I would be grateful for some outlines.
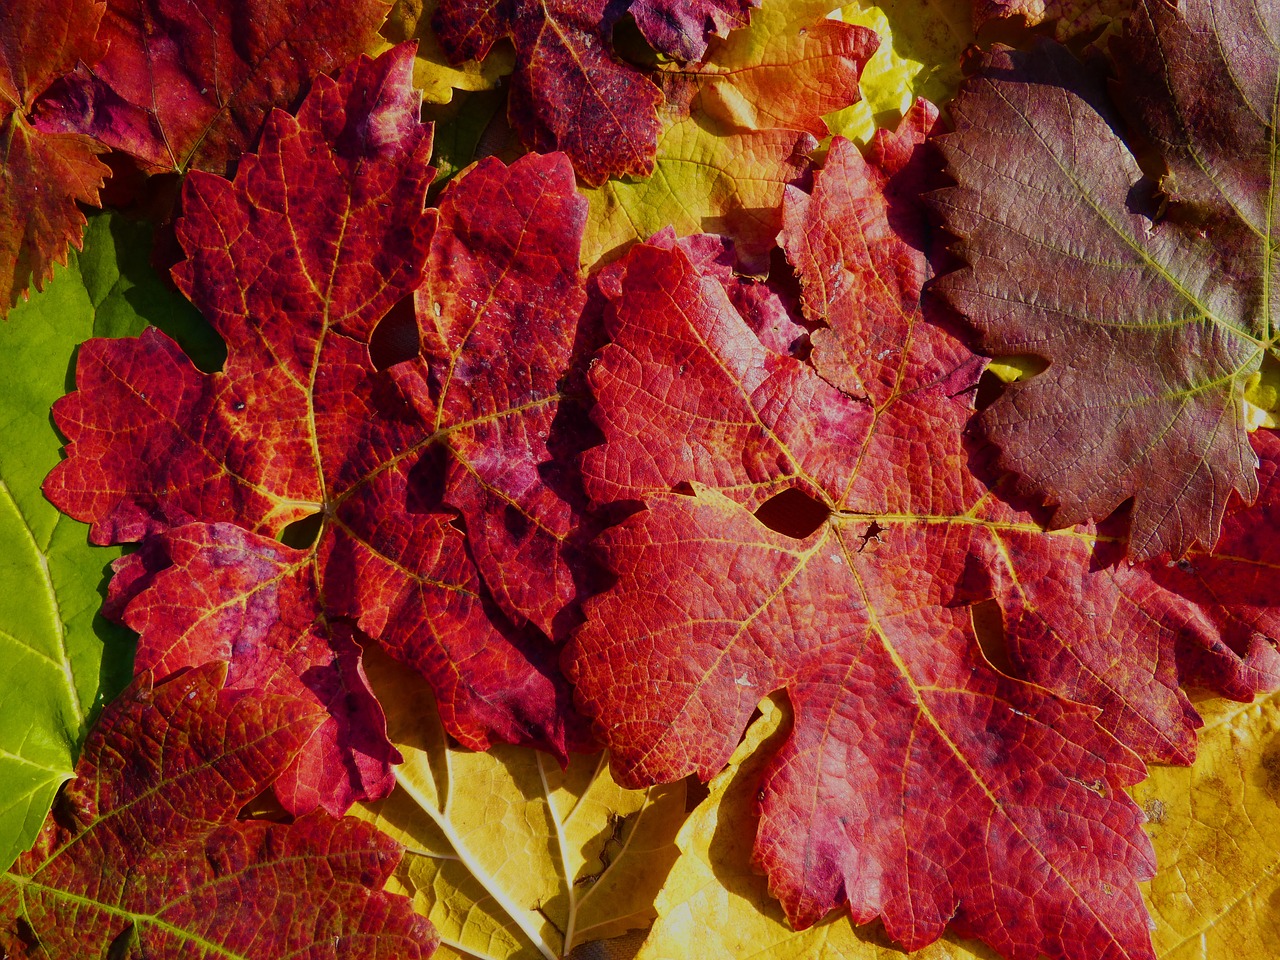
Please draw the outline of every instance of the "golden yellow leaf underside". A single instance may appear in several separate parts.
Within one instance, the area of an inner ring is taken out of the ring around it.
[[[406,758],[396,770],[398,787],[389,799],[352,810],[398,839],[408,850],[390,888],[413,897],[416,909],[435,924],[443,941],[436,958],[479,958],[483,960],[560,960],[580,944],[648,927],[654,916],[653,900],[677,854],[673,839],[685,815],[684,783],[629,791],[613,783],[604,755],[576,755],[563,772],[553,758],[530,749],[499,745],[482,754],[451,745],[436,714],[429,687],[401,667],[370,650],[365,667],[388,716],[388,735]]]

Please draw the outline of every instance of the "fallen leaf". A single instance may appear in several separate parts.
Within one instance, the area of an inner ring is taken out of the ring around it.
[[[920,97],[945,110],[961,82],[961,54],[973,41],[969,0],[883,0],[875,5],[868,0],[840,8],[841,19],[876,32],[881,43],[864,67],[860,80],[861,100],[824,117],[831,132],[863,144],[869,141],[877,128],[894,127]]]
[[[493,49],[482,61],[468,60],[456,65],[450,63],[430,24],[439,0],[396,0],[380,33],[392,45],[415,39],[418,45],[414,70],[414,85],[423,92],[426,103],[445,104],[453,100],[455,90],[472,92],[491,90],[500,85],[503,78],[510,75],[515,67],[514,53],[508,46],[501,45]]]
[[[908,956],[893,947],[875,927],[854,927],[847,916],[833,915],[800,932],[790,926],[778,901],[769,894],[767,879],[753,865],[752,852],[757,822],[756,797],[772,755],[783,745],[792,722],[785,698],[767,698],[760,703],[761,715],[752,722],[727,765],[709,784],[709,794],[690,815],[676,839],[680,854],[657,900],[658,919],[634,960],[736,960],[749,956],[756,960],[904,960]],[[999,960],[999,955],[978,942],[957,940],[949,935],[912,955],[910,960]]]
[[[411,896],[416,910],[435,924],[441,935],[440,957],[551,960],[568,957],[577,946],[647,927],[654,917],[653,900],[677,854],[673,839],[686,815],[684,782],[629,791],[613,783],[604,754],[575,754],[563,770],[542,753],[503,745],[480,754],[452,745],[434,711],[430,689],[387,659],[371,657],[368,664],[372,685],[387,708],[390,737],[406,758],[395,770],[398,788],[387,800],[359,806],[353,811],[405,845],[407,854],[388,887]]]
[[[1052,24],[1055,37],[1064,42],[1125,20],[1134,8],[1134,0],[973,0],[973,22],[976,30],[993,20],[1020,20],[1030,27],[1046,23]]]
[[[367,825],[316,813],[290,824],[235,820],[239,810],[267,785],[301,747],[322,717],[314,707],[293,698],[242,696],[221,689],[224,667],[213,663],[154,687],[146,673],[105,711],[87,742],[73,782],[65,789],[34,847],[0,878],[0,946],[10,958],[83,958],[89,950],[96,956],[265,958],[282,957],[418,958],[430,955],[436,936],[428,923],[413,914],[408,901],[380,889],[400,860],[399,846]]]
[[[242,157],[234,182],[197,172],[188,177],[178,235],[189,255],[173,276],[228,344],[222,371],[202,374],[165,335],[149,330],[138,339],[87,342],[78,354],[77,390],[54,406],[69,456],[45,480],[46,493],[64,510],[91,523],[95,543],[157,539],[118,566],[111,600],[125,623],[141,631],[139,661],[167,671],[217,658],[230,660],[232,685],[292,691],[331,706],[333,721],[311,740],[277,791],[294,814],[320,805],[337,814],[358,797],[384,796],[393,786],[381,713],[360,674],[359,645],[369,636],[433,681],[450,732],[472,748],[498,740],[541,744],[561,755],[579,736],[549,634],[577,588],[565,559],[576,513],[560,495],[547,445],[560,441],[558,381],[568,364],[584,293],[576,246],[584,213],[564,157],[527,157],[509,168],[488,160],[444,194],[439,211],[424,211],[430,137],[411,86],[412,48],[402,45],[373,62],[363,58],[336,81],[319,78],[296,119],[277,111],[268,122],[259,154]],[[370,357],[380,320],[419,286],[420,310],[405,359],[381,371]]]
[[[1145,773],[1136,755],[1190,757],[1197,718],[1178,682],[1203,682],[1244,698],[1280,682],[1274,623],[1259,631],[1225,622],[1250,612],[1256,585],[1274,582],[1267,554],[1224,559],[1249,586],[1201,607],[1159,585],[1157,573],[1120,562],[1115,533],[1088,529],[1046,533],[1034,516],[1006,505],[974,475],[963,433],[981,364],[944,332],[921,321],[918,292],[927,275],[914,190],[924,123],[878,137],[865,160],[848,141],[836,140],[811,194],[789,193],[782,241],[801,278],[812,347],[809,361],[771,349],[736,309],[721,277],[676,242],[640,245],[601,277],[610,343],[590,372],[604,444],[584,457],[584,479],[596,502],[643,501],[639,510],[596,541],[618,582],[586,606],[587,622],[566,651],[567,669],[624,786],[715,775],[728,760],[760,696],[784,688],[797,713],[796,728],[772,758],[758,797],[762,818],[754,855],[794,927],[808,927],[846,898],[856,923],[881,917],[890,938],[912,951],[933,942],[947,926],[1013,957],[1152,956],[1138,884],[1155,869],[1139,810],[1122,792]],[[980,646],[972,608],[992,599],[1003,613],[1010,664],[998,671]]]
[[[95,62],[106,48],[95,36],[105,6],[98,0],[8,0],[0,10],[0,137],[4,160],[0,167],[0,319],[27,294],[32,285],[38,291],[53,274],[54,263],[66,263],[69,245],[79,248],[85,219],[76,202],[97,206],[99,193],[109,169],[96,158],[104,148],[83,133],[46,133],[33,124],[33,114],[43,106],[43,94],[80,61]]]
[[[508,37],[516,49],[515,69],[509,90],[508,115],[512,127],[532,151],[565,151],[579,176],[595,186],[612,176],[649,174],[654,168],[654,148],[659,129],[657,111],[662,94],[645,73],[610,53],[609,39],[617,16],[608,0],[439,0],[433,23],[439,42],[454,63],[485,59],[494,43]]]
[[[746,28],[711,42],[705,61],[695,66],[666,68],[660,76],[666,98],[653,175],[647,179],[614,180],[585,192],[592,206],[584,244],[584,263],[593,264],[615,259],[632,243],[672,226],[681,236],[702,232],[723,234],[734,240],[743,269],[754,274],[764,272],[780,226],[779,207],[785,186],[806,172],[808,154],[827,131],[822,115],[856,101],[860,69],[877,45],[871,31],[826,19],[825,14],[836,7],[834,0],[766,0]]]
[[[292,108],[314,77],[341,67],[371,45],[388,9],[387,0],[202,0],[108,0],[98,39],[108,50],[97,64],[88,58],[50,99],[41,116],[43,128],[91,135],[112,148],[132,154],[149,174],[196,169],[227,174],[239,156],[253,147],[272,108]]]
[[[112,214],[91,216],[82,253],[72,253],[67,266],[56,268],[50,284],[16,309],[7,324],[0,324],[0,349],[10,366],[0,401],[0,578],[8,587],[0,598],[0,647],[4,688],[21,694],[0,697],[0,867],[6,867],[35,839],[59,785],[72,777],[79,748],[93,715],[129,681],[132,646],[122,632],[97,616],[104,565],[120,553],[90,547],[84,525],[62,514],[39,493],[40,479],[57,462],[60,440],[49,422],[48,408],[63,392],[75,345],[92,335],[123,335],[141,332],[148,316],[159,316],[178,332],[194,327],[194,311],[155,277],[145,261],[150,231]]]
[[[1001,450],[1000,466],[1022,475],[1022,490],[1056,506],[1055,526],[1103,518],[1132,496],[1132,557],[1181,556],[1196,543],[1212,548],[1233,490],[1249,503],[1257,495],[1256,458],[1249,445],[1243,395],[1265,362],[1272,363],[1269,187],[1273,162],[1273,88],[1280,61],[1251,7],[1228,0],[1196,0],[1181,11],[1161,2],[1140,6],[1117,49],[1121,72],[1114,103],[1105,78],[1058,45],[1044,44],[1029,54],[997,49],[953,104],[956,132],[938,140],[958,185],[942,192],[936,202],[967,266],[941,279],[936,289],[972,324],[982,351],[993,356],[1031,354],[1048,362],[1044,372],[1011,385],[980,418],[982,430]],[[1135,137],[1153,146],[1168,169],[1160,184],[1167,210],[1160,215],[1158,197],[1118,130],[1125,129],[1121,111],[1135,123]],[[1261,22],[1273,25],[1278,17],[1267,4]]]
[[[658,51],[680,60],[695,61],[702,59],[706,51],[708,38],[713,35],[723,37],[731,30],[743,27],[748,23],[752,8],[759,7],[762,0],[632,0],[628,9],[644,37]]]

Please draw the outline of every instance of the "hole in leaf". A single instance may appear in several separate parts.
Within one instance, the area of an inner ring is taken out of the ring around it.
[[[1044,358],[1033,355],[1011,355],[992,360],[980,378],[975,403],[976,409],[982,410],[988,407],[1000,396],[1006,384],[1032,378],[1047,369],[1049,363]]]
[[[280,542],[294,549],[308,549],[314,546],[320,533],[323,523],[323,514],[318,512],[291,523],[283,530],[280,536]]]
[[[830,508],[798,488],[789,488],[769,499],[755,511],[755,516],[762,524],[775,531],[796,539],[804,539],[818,529],[830,516]]]
[[[975,603],[970,606],[971,621],[979,645],[988,662],[999,671],[1007,676],[1014,676],[1014,670],[1006,642],[1006,636],[1002,610],[998,602],[992,598]]]
[[[400,300],[387,312],[374,329],[369,341],[369,351],[370,361],[377,370],[381,371],[397,363],[417,357],[420,353],[420,344],[413,295]]]

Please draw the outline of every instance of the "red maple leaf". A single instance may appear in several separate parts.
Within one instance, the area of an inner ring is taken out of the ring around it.
[[[456,62],[483,58],[496,41],[509,37],[516,48],[516,69],[509,94],[507,117],[529,149],[566,152],[580,178],[597,186],[611,176],[629,175],[646,176],[653,171],[659,128],[657,109],[663,98],[658,88],[643,72],[612,55],[608,40],[617,19],[608,0],[441,0],[432,22],[444,51]]]
[[[87,741],[73,781],[64,789],[34,846],[0,880],[0,946],[8,958],[82,958],[86,956],[142,956],[164,960],[203,955],[340,958],[416,958],[429,956],[438,940],[430,923],[413,912],[410,900],[381,890],[402,856],[398,845],[369,825],[352,819],[335,820],[318,811],[291,824],[236,820],[237,813],[288,764],[323,718],[315,707],[292,697],[246,695],[220,690],[224,665],[208,664],[154,687],[146,673],[105,710]]]
[[[91,138],[80,133],[46,133],[33,122],[49,87],[81,61],[94,62],[106,49],[95,36],[104,8],[98,0],[8,0],[0,9],[0,318],[26,294],[33,283],[38,291],[51,276],[54,263],[65,263],[69,243],[79,247],[85,219],[75,202],[98,205],[98,195],[109,169],[96,158],[105,150]]]
[[[42,113],[43,128],[89,134],[113,148],[132,154],[149,173],[195,169],[226,174],[238,156],[253,146],[272,107],[291,107],[315,76],[338,68],[371,46],[390,5],[384,0],[250,0],[246,2],[174,0],[108,0],[97,40],[107,45],[106,55],[96,64],[89,60],[52,94]]]
[[[845,900],[858,923],[882,917],[889,934],[911,951],[933,941],[948,924],[1014,958],[1151,957],[1147,918],[1136,884],[1155,869],[1141,814],[1122,789],[1143,776],[1142,756],[1188,761],[1198,720],[1177,683],[1190,678],[1241,698],[1280,682],[1275,617],[1255,607],[1262,583],[1277,587],[1274,569],[1256,552],[1204,563],[1204,594],[1242,575],[1255,585],[1248,597],[1223,590],[1211,605],[1161,587],[1166,571],[1114,565],[1115,539],[1085,528],[1048,534],[1033,516],[1008,506],[974,475],[963,434],[981,361],[919,315],[923,222],[912,204],[913,151],[933,117],[919,105],[897,137],[879,136],[867,161],[846,141],[836,140],[810,197],[794,189],[787,198],[783,243],[802,280],[813,349],[779,349],[790,337],[759,333],[757,312],[741,313],[721,271],[670,239],[637,247],[604,277],[611,343],[590,372],[605,443],[584,458],[587,489],[598,502],[642,501],[644,507],[597,541],[618,583],[587,606],[588,621],[565,652],[568,668],[623,781],[631,785],[716,773],[729,757],[761,696],[785,688],[795,710],[795,727],[762,781],[756,855],[793,924],[805,927]],[[1010,672],[994,668],[979,646],[970,607],[993,598],[1004,612]]]
[[[355,798],[384,796],[392,787],[382,717],[358,667],[358,644],[366,634],[432,681],[449,731],[469,747],[484,748],[495,739],[541,745],[561,754],[581,738],[549,636],[578,589],[568,562],[577,514],[550,451],[564,433],[559,380],[569,366],[585,294],[577,258],[585,211],[566,158],[529,156],[509,167],[486,160],[446,192],[437,211],[423,211],[431,139],[410,82],[413,49],[402,45],[375,61],[363,59],[334,81],[321,76],[295,119],[278,111],[268,121],[259,154],[243,157],[233,182],[198,172],[188,178],[178,235],[189,257],[174,270],[175,280],[228,343],[224,370],[204,375],[161,333],[85,343],[77,367],[77,389],[54,407],[69,455],[46,479],[45,492],[65,511],[91,522],[94,542],[123,542],[158,534],[163,540],[120,564],[112,601],[141,635],[140,661],[167,670],[216,656],[232,660],[231,684],[303,692],[331,707],[331,718],[277,789],[294,813],[318,804],[340,812]],[[370,358],[375,329],[393,305],[417,288],[420,352],[381,371]],[[319,528],[305,549],[291,549],[272,539],[308,516]]]

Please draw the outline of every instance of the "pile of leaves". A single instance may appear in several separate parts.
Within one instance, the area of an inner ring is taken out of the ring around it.
[[[598,941],[619,957],[943,957],[1076,960],[1266,954],[1280,863],[1280,648],[1280,385],[1273,240],[1280,4],[1219,0],[1114,4],[795,0],[250,0],[15,0],[0,9],[0,337],[11,363],[0,393],[0,670],[0,957],[581,957]],[[1229,852],[1216,831],[1226,820],[1253,833]]]

